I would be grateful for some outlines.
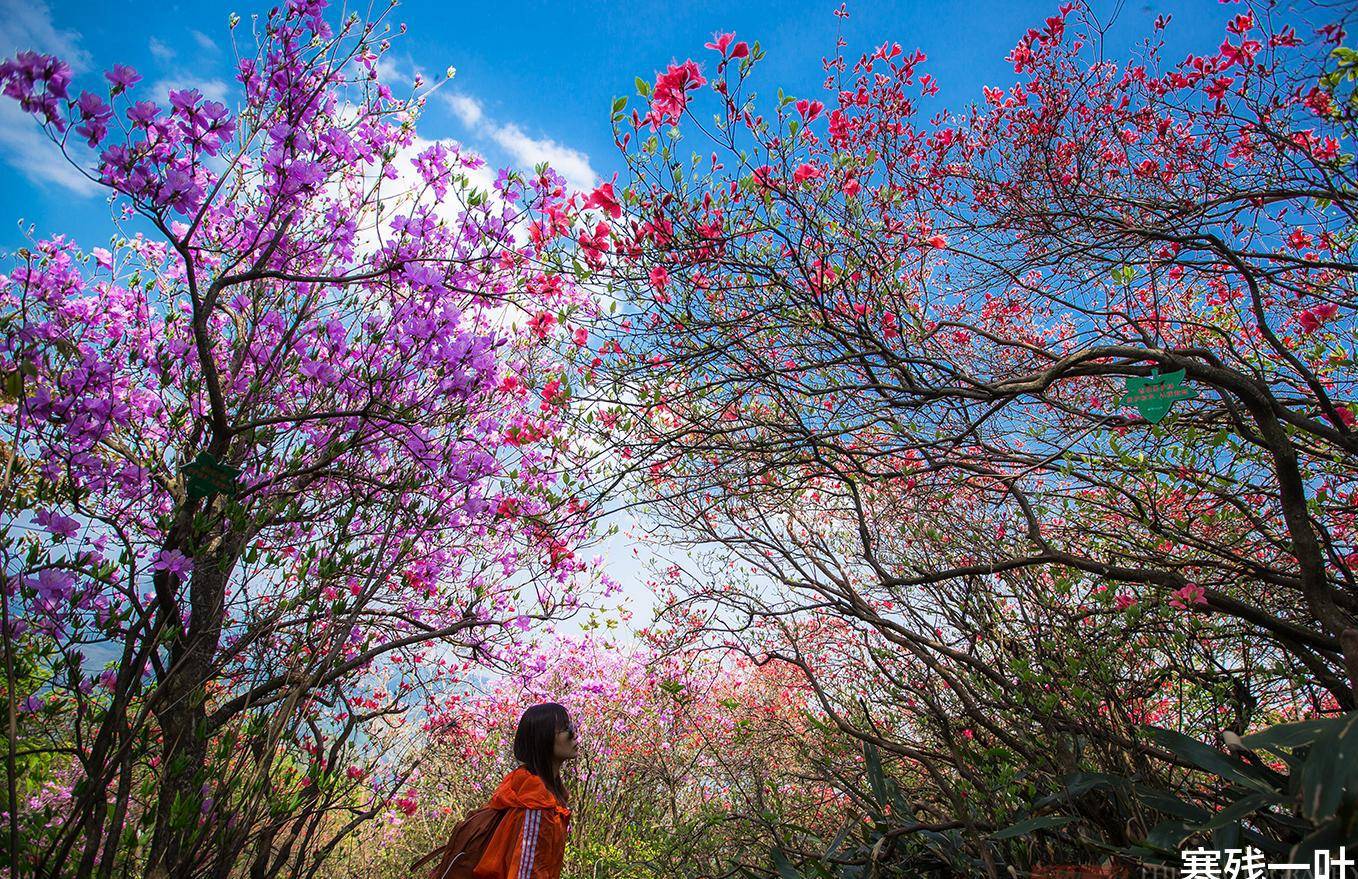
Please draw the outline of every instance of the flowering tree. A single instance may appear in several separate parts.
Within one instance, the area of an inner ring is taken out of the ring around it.
[[[19,252],[0,286],[0,373],[4,373],[3,632],[9,694],[5,859],[23,874],[105,876],[139,865],[154,876],[226,876],[243,860],[255,875],[299,874],[401,788],[401,776],[374,764],[372,725],[395,722],[433,682],[457,677],[525,628],[580,606],[585,566],[574,552],[589,527],[572,479],[587,471],[563,430],[567,375],[545,342],[585,300],[569,282],[540,268],[535,249],[562,227],[563,184],[548,170],[529,181],[502,172],[491,187],[470,186],[481,160],[413,133],[423,95],[399,100],[376,76],[388,26],[350,16],[333,32],[321,2],[296,1],[271,11],[238,65],[242,102],[234,110],[190,90],[171,91],[167,105],[139,96],[135,70],[115,65],[101,89],[76,91],[63,61],[26,51],[0,65],[4,93],[37,118],[62,152],[94,151],[94,166],[80,168],[113,193],[129,229],[108,248],[85,251],[58,235]],[[21,767],[38,752],[63,782],[62,794],[21,802]]]
[[[617,293],[633,306],[601,330],[621,453],[636,463],[637,485],[676,532],[722,550],[724,564],[688,577],[675,608],[692,631],[801,663],[812,680],[842,681],[817,690],[842,729],[930,770],[940,797],[970,832],[976,870],[998,870],[978,835],[994,819],[993,778],[975,770],[963,730],[1011,767],[1043,767],[1049,784],[1070,768],[1050,736],[1063,730],[1106,745],[1108,761],[1177,759],[1138,734],[1166,680],[1189,687],[1191,732],[1243,731],[1263,718],[1353,709],[1358,678],[1354,326],[1353,197],[1353,53],[1339,48],[1340,24],[1299,35],[1296,23],[1245,8],[1211,54],[1166,61],[1157,42],[1121,66],[1094,54],[1101,35],[1081,6],[1065,6],[1014,48],[1015,84],[985,90],[983,104],[923,121],[918,110],[939,90],[920,55],[888,43],[850,63],[841,53],[826,60],[825,100],[786,96],[767,109],[749,89],[762,50],[725,33],[709,44],[711,64],[676,63],[643,90],[646,107],[613,116],[633,177],[615,239]],[[1193,388],[1197,399],[1141,415],[1122,403],[1126,390],[1145,380]],[[856,639],[810,643],[829,617],[851,622]],[[857,668],[890,688],[843,686],[841,671]],[[1097,713],[1054,711],[1065,696]],[[904,723],[878,723],[886,709]]]

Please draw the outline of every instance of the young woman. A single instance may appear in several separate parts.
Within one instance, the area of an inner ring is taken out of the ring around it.
[[[554,702],[529,707],[519,720],[512,753],[520,764],[502,782],[489,803],[489,808],[508,810],[495,831],[474,871],[475,879],[559,879],[563,864],[565,840],[570,814],[560,772],[563,763],[576,757],[578,749],[575,732],[565,708]]]

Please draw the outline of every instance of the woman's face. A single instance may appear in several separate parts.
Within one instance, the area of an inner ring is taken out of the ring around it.
[[[578,753],[578,744],[573,724],[568,720],[565,729],[557,732],[554,747],[554,759],[559,762],[575,759]]]

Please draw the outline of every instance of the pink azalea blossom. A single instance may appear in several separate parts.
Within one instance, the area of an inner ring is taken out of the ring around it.
[[[1191,607],[1207,605],[1205,590],[1199,585],[1192,582],[1174,591],[1170,601],[1171,606],[1181,610],[1187,610]]]

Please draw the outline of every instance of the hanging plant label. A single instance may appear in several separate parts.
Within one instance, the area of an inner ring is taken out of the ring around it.
[[[220,462],[210,453],[204,451],[199,453],[194,462],[183,467],[182,471],[187,478],[187,489],[190,497],[205,498],[224,493],[227,497],[234,497],[240,488],[236,482],[241,470]]]
[[[1160,375],[1157,369],[1153,369],[1149,377],[1132,376],[1126,379],[1127,392],[1121,400],[1119,405],[1135,407],[1144,419],[1154,424],[1166,415],[1175,402],[1196,397],[1198,392],[1190,386],[1183,384],[1186,374],[1185,369]]]

